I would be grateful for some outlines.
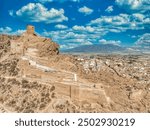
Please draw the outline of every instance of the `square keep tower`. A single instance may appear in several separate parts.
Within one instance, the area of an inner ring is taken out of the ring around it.
[[[34,26],[28,25],[27,28],[27,34],[34,34],[34,30],[35,30]]]

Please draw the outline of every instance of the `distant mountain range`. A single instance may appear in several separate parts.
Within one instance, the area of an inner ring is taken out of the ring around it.
[[[61,50],[61,52],[68,53],[137,53],[139,54],[144,53],[148,53],[149,55],[150,51],[150,45],[149,47],[145,46],[147,47],[143,46],[145,47],[138,46],[134,46],[129,48],[127,47],[123,47],[111,44],[97,44],[95,45],[84,45],[77,47],[71,49]]]
[[[120,52],[128,50],[127,49],[127,48],[115,45],[109,44],[98,44],[100,45],[97,44],[95,45],[84,45],[70,49],[64,50],[62,50],[62,52],[75,53],[109,53]]]

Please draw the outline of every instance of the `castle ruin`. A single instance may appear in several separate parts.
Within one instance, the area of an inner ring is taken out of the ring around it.
[[[44,56],[57,55],[59,52],[59,45],[51,40],[52,39],[42,37],[37,35],[36,35],[35,31],[35,27],[30,25],[28,25],[27,28],[26,32],[25,32],[21,35],[19,39],[15,40],[11,40],[10,43],[11,41],[11,52],[14,54],[21,55],[25,55],[25,53],[29,52],[29,51],[34,53],[35,52],[37,56]],[[48,51],[45,51],[46,50]]]

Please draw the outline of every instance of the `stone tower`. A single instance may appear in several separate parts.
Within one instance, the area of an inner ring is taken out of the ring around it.
[[[35,30],[34,26],[28,25],[27,28],[27,34],[34,34],[34,30]]]
[[[27,28],[26,32],[21,35],[17,40],[13,40],[9,41],[11,42],[11,52],[15,54],[22,55],[24,55],[32,50],[32,55],[36,55],[36,54],[41,57],[49,56],[51,55],[55,55],[59,54],[59,45],[51,40],[51,39],[46,38],[36,35],[35,31],[34,33],[35,28],[34,26],[28,25]]]

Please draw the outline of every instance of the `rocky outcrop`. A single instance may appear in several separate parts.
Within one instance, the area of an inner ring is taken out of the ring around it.
[[[49,39],[44,39],[44,41],[37,45],[39,52],[39,56],[42,57],[46,56],[47,57],[52,55],[56,55],[59,54],[59,45],[58,44],[54,42]]]

